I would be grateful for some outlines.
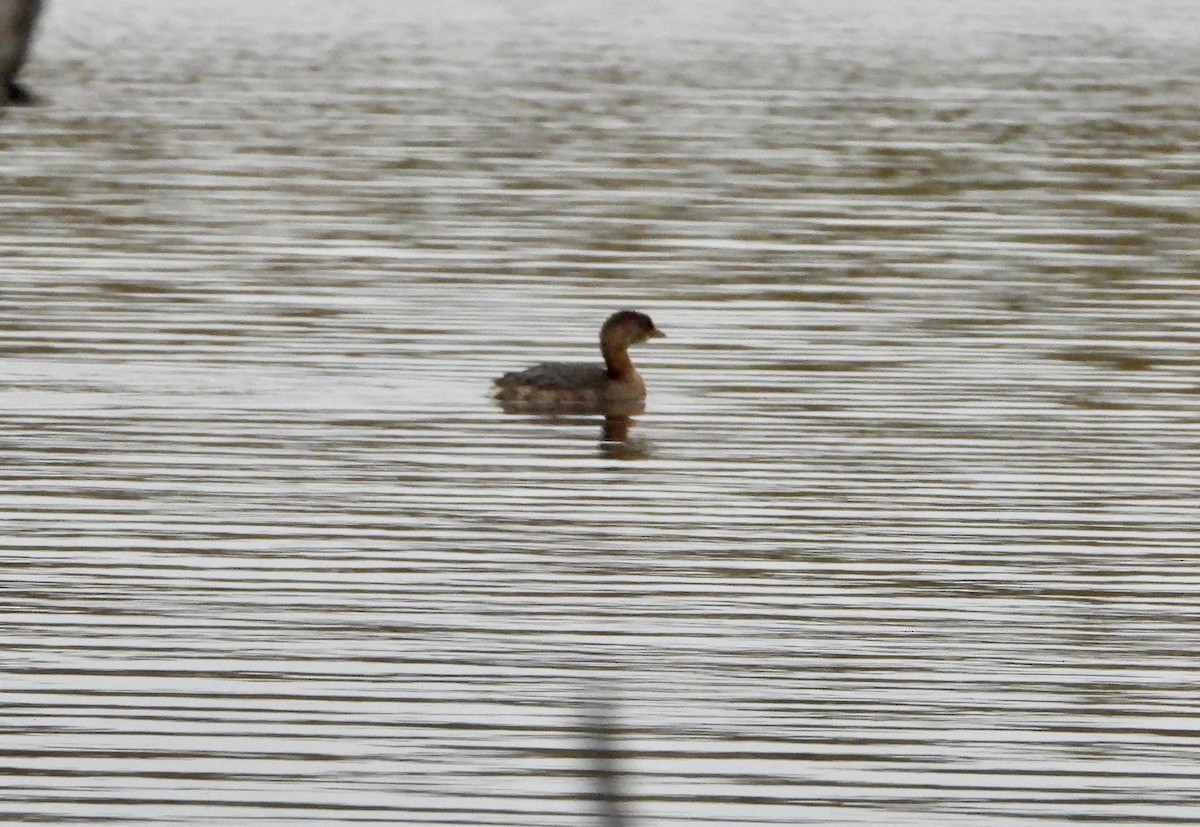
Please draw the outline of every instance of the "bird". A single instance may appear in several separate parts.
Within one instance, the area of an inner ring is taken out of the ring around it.
[[[550,362],[538,364],[525,370],[509,372],[495,380],[494,397],[502,403],[531,408],[571,411],[585,409],[603,409],[610,406],[637,402],[645,398],[646,388],[628,353],[630,346],[652,339],[665,337],[647,314],[633,310],[619,310],[607,318],[600,330],[600,347],[604,364]]]

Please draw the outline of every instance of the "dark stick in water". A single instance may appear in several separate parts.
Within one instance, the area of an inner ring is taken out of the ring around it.
[[[16,77],[26,60],[37,20],[43,5],[42,0],[0,0],[0,104],[8,103],[20,105],[34,103],[35,97],[17,81]]]
[[[599,824],[603,827],[630,827],[624,812],[620,787],[621,774],[617,761],[616,732],[614,724],[611,703],[599,697],[594,697],[587,701],[585,728],[591,760],[589,775],[595,781],[594,798],[598,805]]]

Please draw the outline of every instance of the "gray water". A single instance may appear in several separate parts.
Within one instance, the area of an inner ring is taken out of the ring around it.
[[[24,79],[46,102],[0,115],[0,822],[12,823],[594,825],[590,700],[611,700],[623,797],[636,825],[1200,824],[1200,7],[1191,2],[853,3],[450,3],[53,0]],[[650,389],[646,412],[621,431],[592,416],[505,415],[487,397],[492,376],[548,358],[593,359],[599,322],[621,306],[648,311],[668,336],[634,353]]]

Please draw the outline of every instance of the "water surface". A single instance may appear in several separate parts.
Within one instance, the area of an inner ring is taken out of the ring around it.
[[[1200,809],[1200,519],[1200,301],[1200,10],[1187,4],[851,2],[834,11],[772,3],[522,4],[127,2],[52,2],[26,79],[48,102],[0,118],[0,820],[15,822],[561,825],[594,824],[587,698],[612,697],[625,796],[638,824],[1187,824]],[[491,377],[545,358],[594,359],[597,327],[614,308],[646,310],[669,336],[635,351],[650,390],[646,411],[621,435],[594,416],[507,416],[487,399]]]

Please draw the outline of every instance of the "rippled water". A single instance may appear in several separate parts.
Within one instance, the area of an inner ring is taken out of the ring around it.
[[[0,819],[11,822],[561,825],[597,823],[589,699],[612,698],[622,796],[635,824],[1182,824],[1200,820],[1200,7],[1188,2],[890,3],[619,4],[300,2],[54,0],[25,78],[47,103],[0,117]],[[593,359],[599,322],[625,305],[649,312],[669,337],[635,351],[650,390],[646,411],[624,432],[592,416],[507,416],[487,399],[490,377],[544,358]]]

